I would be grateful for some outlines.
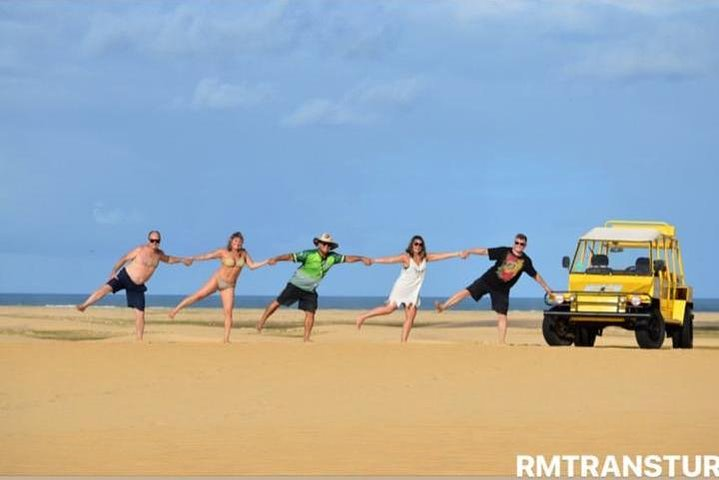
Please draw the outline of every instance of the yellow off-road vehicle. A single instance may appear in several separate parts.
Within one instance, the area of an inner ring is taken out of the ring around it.
[[[563,257],[562,266],[569,269],[569,284],[567,292],[558,292],[544,298],[550,308],[544,311],[543,334],[547,344],[555,346],[575,345],[585,347],[593,347],[597,336],[601,336],[605,327],[616,326],[635,331],[636,341],[641,348],[660,348],[666,336],[672,337],[673,348],[693,348],[693,290],[686,284],[681,253],[674,226],[660,222],[608,221],[604,227],[594,228],[580,238],[573,259]]]

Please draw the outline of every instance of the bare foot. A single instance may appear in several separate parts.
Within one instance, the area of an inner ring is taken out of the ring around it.
[[[83,305],[76,305],[76,309],[80,312],[84,312],[85,311],[87,307]]]
[[[364,321],[365,323],[366,318],[365,318],[361,315],[356,318],[356,326],[359,331],[363,325]]]
[[[229,344],[231,343],[229,339],[224,339],[223,343],[225,344]]]
[[[445,309],[439,301],[435,301],[435,309],[437,312],[438,313],[442,313]]]
[[[313,343],[313,341],[309,338],[304,338],[304,343]]]
[[[178,312],[177,311],[173,309],[168,313],[168,317],[173,321]]]
[[[259,320],[256,325],[256,329],[258,333],[262,333],[263,327],[263,325]]]

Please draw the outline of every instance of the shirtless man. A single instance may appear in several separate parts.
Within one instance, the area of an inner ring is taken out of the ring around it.
[[[75,307],[82,313],[90,306],[97,302],[108,294],[122,290],[126,290],[127,306],[135,309],[135,316],[136,336],[138,341],[142,341],[144,332],[145,318],[145,292],[147,288],[144,284],[151,278],[161,261],[170,264],[183,263],[187,266],[192,265],[192,259],[168,256],[160,248],[161,236],[159,231],[153,230],[148,233],[148,243],[137,247],[124,256],[114,265],[110,275],[110,280],[95,291],[81,304]]]

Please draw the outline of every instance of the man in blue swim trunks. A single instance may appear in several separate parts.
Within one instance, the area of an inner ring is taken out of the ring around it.
[[[110,293],[115,293],[121,290],[126,290],[127,306],[135,310],[136,326],[136,336],[138,341],[143,340],[145,320],[145,292],[148,288],[144,285],[154,273],[160,262],[171,264],[182,263],[189,267],[192,263],[192,259],[170,256],[166,255],[160,248],[161,236],[159,231],[154,230],[148,233],[148,243],[137,247],[124,256],[114,265],[110,275],[110,280],[95,291],[81,304],[75,307],[82,313],[90,306]]]
[[[267,320],[281,305],[289,306],[298,301],[298,309],[305,311],[304,342],[310,341],[310,337],[313,326],[318,303],[317,287],[333,265],[343,263],[352,263],[361,262],[368,266],[372,263],[369,258],[360,256],[347,256],[339,254],[333,251],[338,245],[327,232],[319,236],[314,238],[313,242],[317,248],[313,250],[307,250],[292,254],[282,255],[269,259],[268,264],[273,265],[279,261],[292,261],[301,264],[284,289],[277,298],[267,306],[261,318],[257,323],[256,328],[261,333]]]

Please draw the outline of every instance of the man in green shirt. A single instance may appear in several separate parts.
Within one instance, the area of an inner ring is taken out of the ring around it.
[[[316,290],[318,285],[333,265],[343,263],[352,263],[361,262],[368,266],[372,263],[369,258],[360,256],[346,256],[334,252],[338,245],[327,232],[314,238],[313,242],[317,248],[296,253],[277,256],[269,259],[268,264],[273,265],[279,261],[292,261],[301,264],[292,277],[285,288],[276,299],[267,306],[256,327],[258,332],[262,331],[267,320],[281,305],[288,306],[298,302],[298,309],[305,311],[304,338],[305,342],[309,341],[314,322],[318,296]]]

